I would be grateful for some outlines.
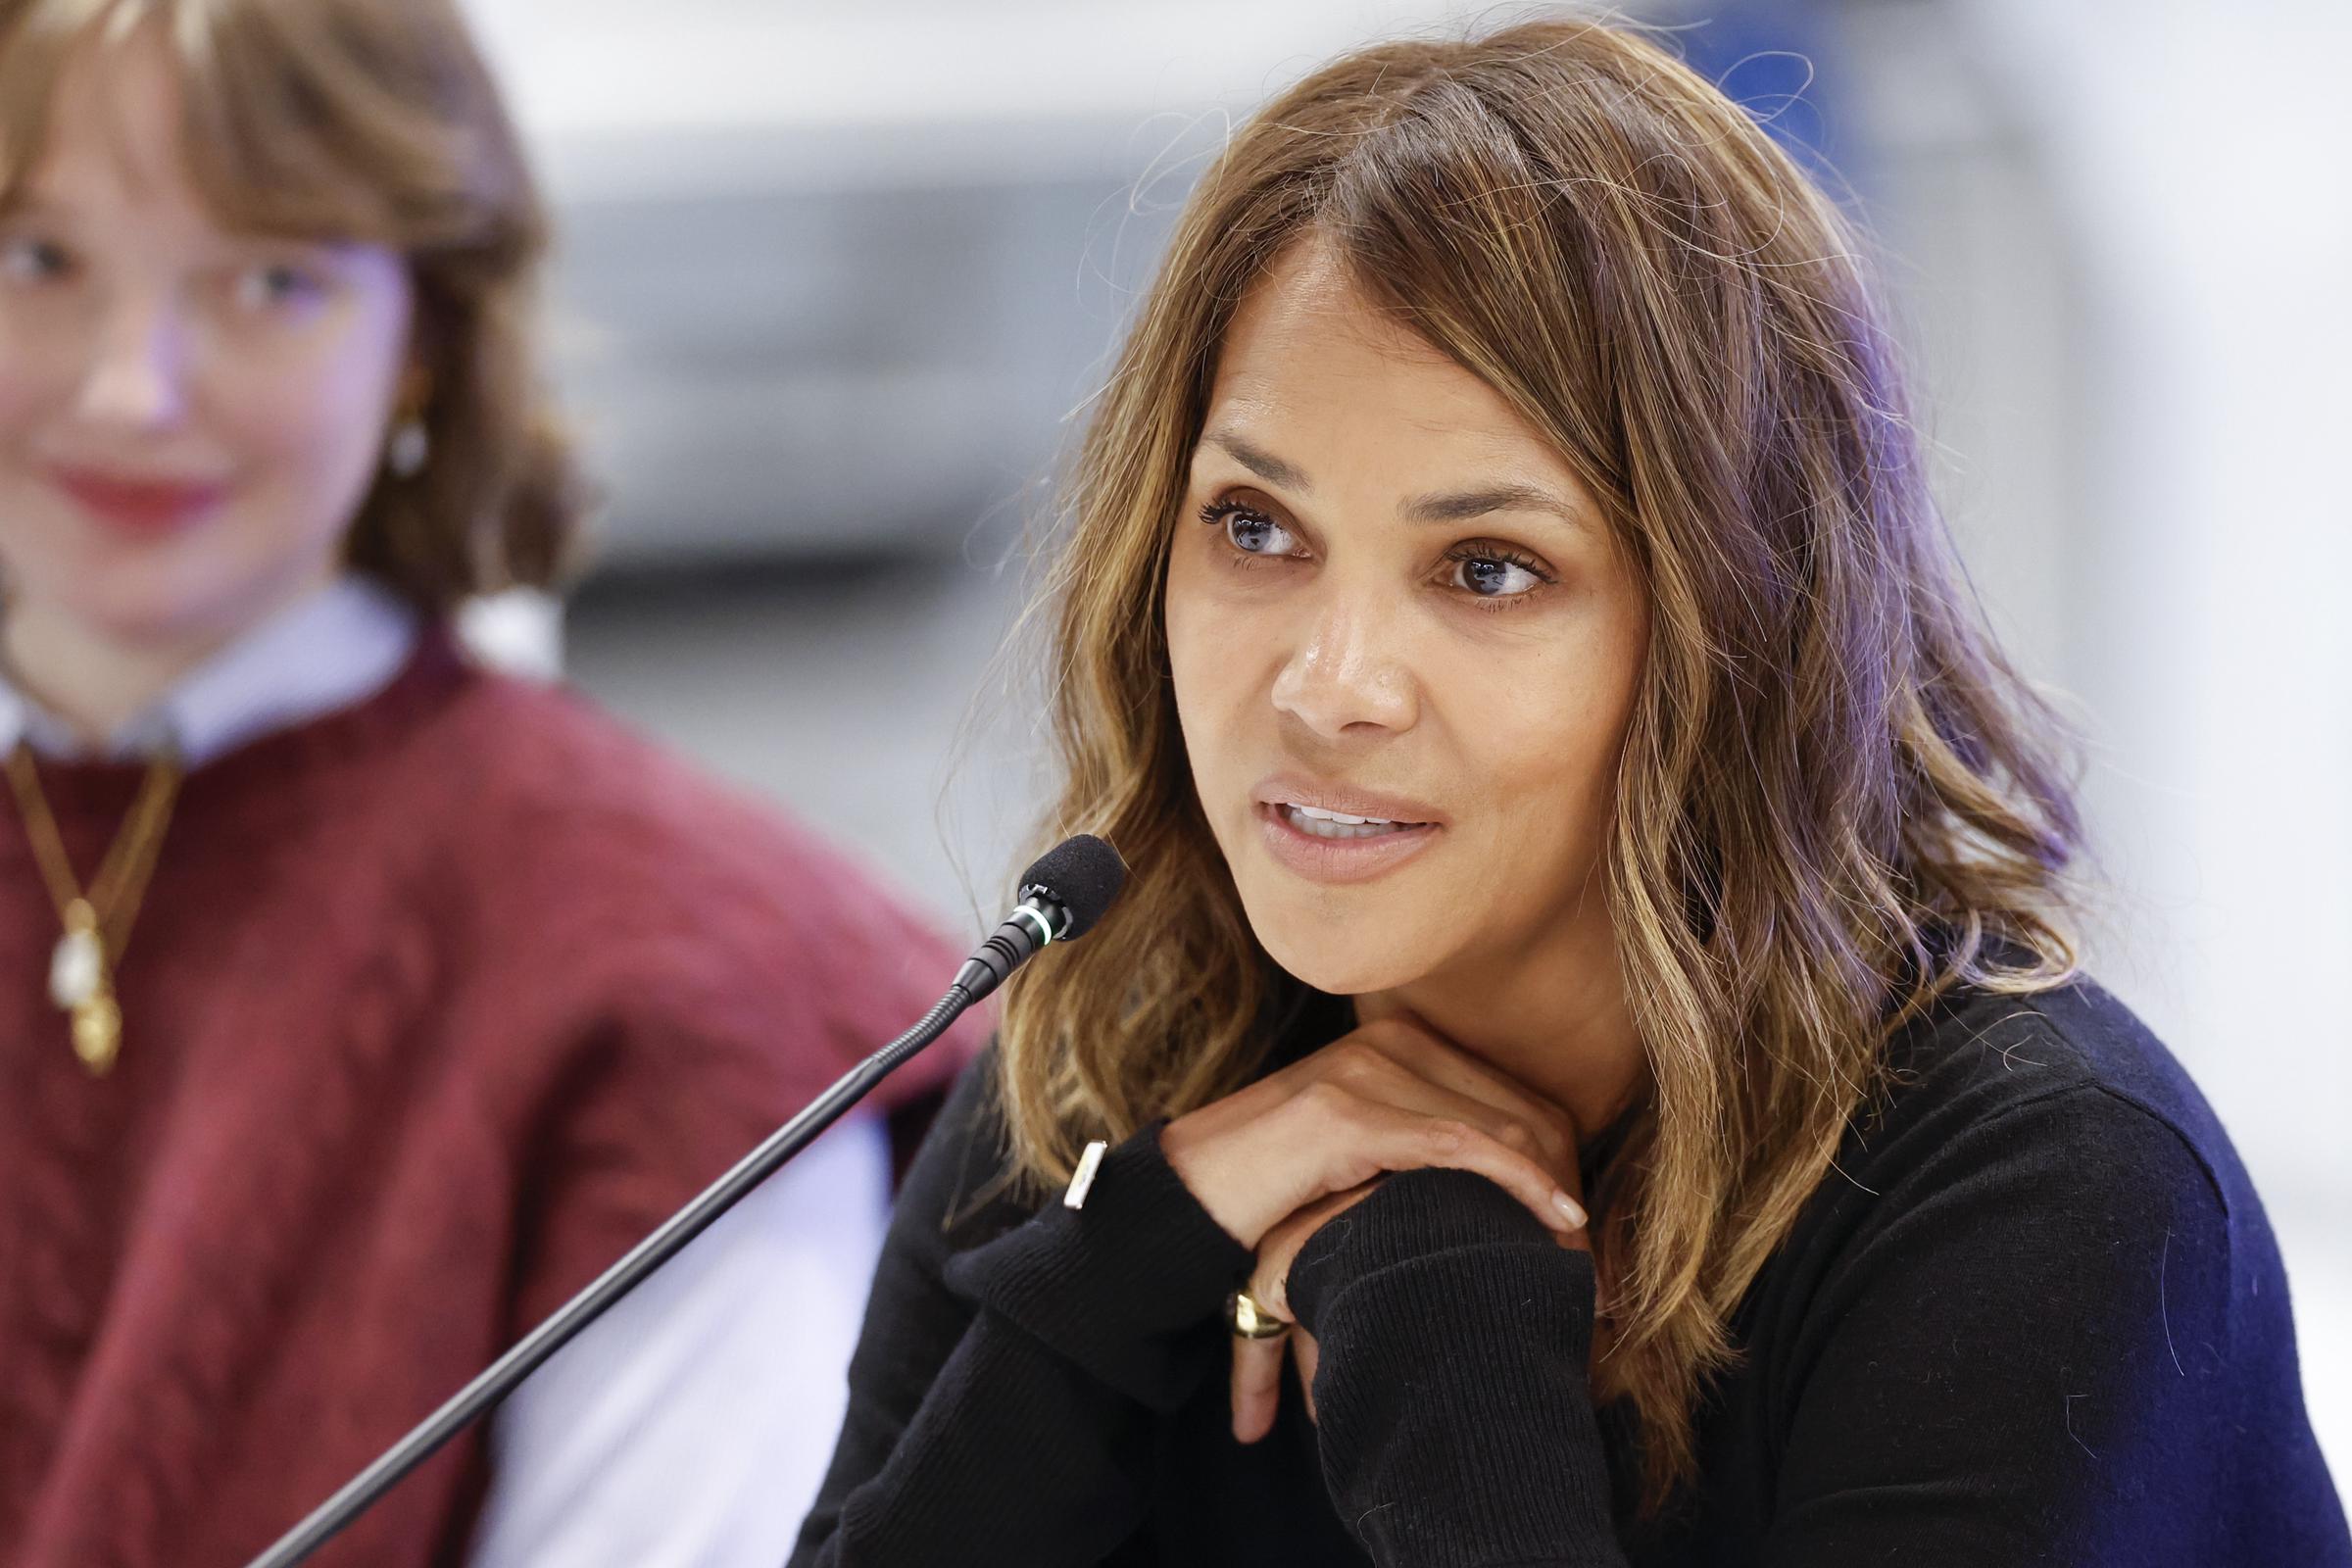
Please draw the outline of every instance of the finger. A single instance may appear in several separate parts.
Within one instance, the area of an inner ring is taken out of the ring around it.
[[[1463,1119],[1423,1114],[1363,1098],[1326,1080],[1301,1093],[1285,1111],[1299,1124],[1297,1136],[1307,1148],[1319,1144],[1330,1150],[1323,1177],[1327,1191],[1345,1191],[1384,1173],[1429,1167],[1459,1168],[1487,1176],[1516,1196],[1539,1219],[1556,1231],[1574,1230],[1586,1223],[1582,1205],[1539,1160],[1509,1146]]]
[[[1558,1108],[1496,1070],[1420,1029],[1398,1021],[1360,1030],[1307,1059],[1323,1061],[1325,1078],[1373,1098],[1407,1108],[1463,1119],[1544,1160],[1564,1183],[1574,1184],[1577,1152],[1573,1124]]]
[[[1258,1442],[1271,1431],[1277,1415],[1288,1336],[1263,1340],[1232,1338],[1232,1422],[1236,1441],[1247,1446]]]
[[[1319,1348],[1314,1339],[1301,1329],[1295,1329],[1289,1337],[1292,1341],[1292,1354],[1298,1375],[1306,1411],[1311,1421],[1319,1423],[1313,1392],[1314,1379],[1319,1361]]]
[[[1433,1083],[1478,1101],[1524,1121],[1561,1146],[1559,1151],[1572,1165],[1576,1141],[1574,1122],[1561,1108],[1506,1072],[1451,1043],[1409,1014],[1377,1022],[1348,1037]]]
[[[1338,1214],[1370,1194],[1369,1184],[1324,1198],[1300,1210],[1274,1227],[1260,1241],[1248,1286],[1250,1295],[1274,1314],[1288,1319],[1294,1317],[1288,1297],[1288,1278],[1297,1254],[1307,1240]]]
[[[1466,1122],[1497,1141],[1540,1161],[1560,1186],[1573,1190],[1578,1184],[1573,1141],[1550,1127],[1544,1118],[1528,1116],[1423,1078],[1412,1067],[1392,1063],[1387,1069],[1368,1074],[1352,1087],[1360,1094],[1402,1110]]]

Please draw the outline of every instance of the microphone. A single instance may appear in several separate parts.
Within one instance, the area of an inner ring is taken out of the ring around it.
[[[342,1531],[415,1468],[503,1400],[522,1380],[802,1150],[891,1072],[936,1040],[972,1004],[996,989],[1014,969],[1054,941],[1074,941],[1091,929],[1118,897],[1127,870],[1112,846],[1090,834],[1062,841],[1030,866],[1019,880],[1016,906],[959,969],[944,998],[910,1030],[870,1055],[574,1297],[247,1566],[293,1568]]]
[[[1105,841],[1091,835],[1078,835],[1062,842],[1033,863],[1021,876],[1017,896],[1022,902],[959,970],[954,986],[973,1002],[989,994],[1021,963],[1054,940],[1072,941],[1085,934],[1117,897],[1127,871],[1124,862]]]

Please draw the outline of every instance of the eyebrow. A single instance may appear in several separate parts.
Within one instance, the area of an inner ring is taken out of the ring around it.
[[[1505,483],[1469,491],[1424,495],[1407,501],[1399,512],[1407,520],[1421,522],[1462,522],[1496,512],[1525,511],[1547,513],[1575,526],[1583,527],[1589,521],[1583,513],[1549,490],[1530,483]]]
[[[1250,445],[1239,437],[1221,432],[1213,432],[1204,439],[1267,482],[1302,493],[1311,493],[1311,484],[1300,469]]]
[[[1530,483],[1502,483],[1465,491],[1426,494],[1405,502],[1399,514],[1408,521],[1428,523],[1459,523],[1498,512],[1525,511],[1547,513],[1579,528],[1591,525],[1586,514],[1550,490]],[[1303,471],[1227,432],[1212,432],[1203,439],[1269,483],[1303,494],[1311,493],[1312,485]]]

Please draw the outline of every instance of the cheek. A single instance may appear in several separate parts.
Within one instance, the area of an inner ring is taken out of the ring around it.
[[[12,309],[0,306],[0,445],[4,445],[12,462],[23,459],[26,446],[42,424],[71,404],[75,377],[75,363],[58,351],[48,334],[23,328]]]
[[[19,592],[28,583],[43,588],[89,578],[104,568],[104,560],[91,550],[92,536],[45,477],[45,444],[71,416],[79,377],[79,357],[61,350],[54,334],[23,321],[13,304],[0,310],[0,568],[12,577]]]
[[[12,345],[0,334],[0,436],[13,442],[26,431],[35,411],[43,403],[37,371],[22,358],[10,352]]]
[[[1267,605],[1248,603],[1225,577],[1233,568],[1196,554],[1188,561],[1181,536],[1167,578],[1163,618],[1170,671],[1190,776],[1205,819],[1229,861],[1248,859],[1247,847],[1257,829],[1249,792],[1277,753],[1270,698],[1272,651],[1279,641]]]
[[[351,342],[335,353],[320,353],[271,367],[268,374],[242,374],[231,378],[211,404],[212,423],[223,442],[270,500],[308,517],[283,519],[303,533],[332,526],[347,515],[373,475],[389,420],[398,362],[383,344]]]
[[[388,251],[368,250],[351,258],[338,294],[322,306],[319,317],[254,344],[252,353],[226,356],[203,412],[211,431],[250,472],[261,522],[272,536],[313,538],[341,530],[374,478],[408,352],[415,305],[404,262]]]
[[[1214,771],[1251,686],[1255,667],[1245,651],[1263,641],[1263,629],[1254,627],[1250,616],[1218,590],[1222,586],[1212,574],[1220,567],[1199,559],[1200,553],[1182,548],[1190,542],[1179,536],[1168,569],[1162,620],[1177,704],[1196,776]]]
[[[1450,726],[1476,778],[1493,794],[1492,821],[1504,839],[1504,861],[1543,869],[1529,884],[1543,883],[1536,903],[1581,887],[1609,831],[1623,743],[1639,677],[1639,642],[1618,625],[1606,637],[1579,638],[1499,681],[1493,665],[1464,673],[1473,684],[1470,703],[1454,705],[1467,718]]]

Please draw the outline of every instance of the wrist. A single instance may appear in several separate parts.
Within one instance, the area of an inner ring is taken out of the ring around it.
[[[1181,1119],[1161,1125],[1156,1132],[1158,1152],[1165,1167],[1206,1216],[1238,1247],[1253,1252],[1268,1231],[1291,1211],[1270,1212],[1262,1197],[1253,1203],[1245,1191],[1226,1192],[1226,1184],[1217,1180],[1217,1164],[1209,1148],[1184,1126]]]
[[[1592,1259],[1588,1250],[1567,1247],[1502,1187],[1476,1173],[1435,1167],[1392,1174],[1341,1216],[1344,1223],[1326,1224],[1306,1240],[1289,1270],[1288,1298],[1295,1316],[1318,1335],[1317,1321],[1348,1292],[1384,1276],[1427,1272],[1420,1266],[1443,1256],[1450,1272],[1475,1257],[1505,1269],[1516,1284],[1537,1277],[1568,1292],[1567,1305],[1589,1324],[1592,1316]]]
[[[1178,1180],[1163,1158],[1153,1124],[1105,1152],[1082,1207],[1072,1209],[1055,1198],[1015,1229],[948,1259],[941,1274],[950,1292],[1002,1317],[1094,1376],[1152,1408],[1173,1409],[1181,1403],[1224,1340],[1210,1332],[1228,1294],[1246,1273],[1251,1254],[1221,1230]]]

